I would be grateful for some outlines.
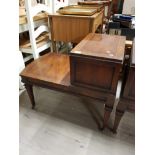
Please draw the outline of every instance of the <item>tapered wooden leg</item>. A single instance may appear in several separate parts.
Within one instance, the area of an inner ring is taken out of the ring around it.
[[[103,129],[107,127],[107,125],[108,121],[110,117],[113,107],[105,105],[105,109],[103,121],[103,125],[102,130],[105,130]]]
[[[127,109],[128,102],[125,102],[122,98],[118,103],[116,107],[115,118],[114,124],[112,130],[113,133],[117,133],[117,129],[119,125],[120,121],[124,114],[126,109]]]
[[[117,129],[119,125],[121,119],[124,114],[124,112],[118,111],[116,109],[115,118],[114,125],[112,131],[114,132],[112,133],[117,133]]]
[[[105,106],[104,110],[105,109],[103,120],[103,125],[102,129],[103,131],[105,127],[106,129],[110,116],[113,109],[113,106],[115,101],[115,97],[112,95],[110,95],[107,100]]]
[[[25,84],[25,87],[29,96],[32,106],[32,109],[36,108],[35,107],[35,103],[33,91],[33,86],[29,84]]]

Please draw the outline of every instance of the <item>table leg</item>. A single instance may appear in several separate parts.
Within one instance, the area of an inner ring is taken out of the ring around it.
[[[112,98],[108,98],[107,103],[105,105],[105,109],[103,121],[103,125],[102,129],[104,130],[104,128],[106,128],[110,117],[111,113],[112,112],[115,99],[113,96]]]
[[[119,125],[121,119],[124,114],[124,112],[118,111],[116,109],[115,118],[114,125],[112,131],[113,133],[117,133],[117,129]]]
[[[107,127],[107,125],[108,121],[110,117],[110,115],[112,111],[113,107],[108,107],[110,106],[105,105],[105,109],[103,121],[103,125],[102,129],[105,130],[103,129]]]
[[[117,133],[117,129],[119,125],[121,118],[122,118],[127,107],[127,103],[124,101],[120,101],[117,106],[116,109],[115,115],[115,119],[113,129],[112,128],[113,133]]]
[[[33,91],[33,86],[29,84],[25,84],[25,87],[29,96],[32,106],[32,109],[36,108],[35,107],[35,103]]]

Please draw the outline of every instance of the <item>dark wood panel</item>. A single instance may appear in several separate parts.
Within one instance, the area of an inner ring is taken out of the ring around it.
[[[125,43],[125,37],[120,36],[108,35],[102,34],[90,33],[71,51],[70,56],[71,78],[71,82],[72,84],[95,89],[100,89],[111,93],[115,93],[116,91],[117,84],[118,82],[119,74],[122,68],[124,59]]]
[[[113,63],[111,63],[107,61],[98,60],[91,58],[82,57],[70,56],[71,76],[71,82],[73,85],[77,85],[85,87],[87,87],[95,89],[100,89],[108,92],[115,93],[119,76],[119,72],[121,68],[121,65]]]

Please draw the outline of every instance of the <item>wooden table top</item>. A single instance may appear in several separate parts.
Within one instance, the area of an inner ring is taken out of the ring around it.
[[[97,9],[98,12],[102,10],[103,8],[103,6],[101,5],[94,5],[96,6],[92,5],[70,5],[62,8],[80,8],[93,9],[91,8]]]
[[[68,7],[64,8],[66,7],[62,8],[64,9],[59,9],[57,12],[61,14],[62,14],[66,15],[64,14],[72,15],[83,15],[90,16],[96,13],[97,12],[97,8],[84,8],[80,7],[82,8]]]
[[[81,5],[103,5],[108,4],[112,1],[108,0],[104,0],[100,1],[79,1],[78,4]]]
[[[45,55],[40,57],[40,58],[35,60],[27,66],[26,67],[21,73],[20,76],[22,77],[22,81],[25,83],[29,83],[43,87],[47,88],[61,91],[83,96],[89,97],[100,100],[105,100],[105,96],[110,94],[103,91],[98,91],[91,89],[79,87],[71,85],[70,80],[70,70],[69,55],[54,53],[49,53]]]
[[[22,73],[21,72],[21,76],[25,76],[30,78],[37,79],[45,81],[52,83],[65,85],[69,85],[69,78],[68,80],[64,79],[67,77],[68,78],[70,77],[68,75],[70,70],[69,61],[69,57],[68,55],[64,55],[60,54],[50,53],[51,54],[47,54],[38,59],[34,61],[26,67]]]
[[[78,18],[95,18],[99,16],[97,15],[101,15],[99,14],[103,13],[104,10],[100,10],[102,11],[97,12],[94,14],[90,16],[78,15],[66,15],[58,13],[59,12],[52,14],[51,15],[50,13],[49,18],[50,16],[55,17],[53,16],[58,17],[65,17]]]
[[[120,62],[122,63],[124,59],[125,43],[126,38],[124,36],[110,35],[102,34],[90,33],[71,51],[71,55],[72,54],[79,56],[84,56],[93,57],[106,60],[106,59],[112,61],[116,62]]]

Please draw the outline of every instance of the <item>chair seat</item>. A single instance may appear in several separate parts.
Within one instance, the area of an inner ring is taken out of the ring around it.
[[[49,38],[49,37],[48,33],[45,33],[41,35],[36,39],[37,48],[38,48],[44,45],[48,42],[50,41]],[[25,38],[21,40],[20,43],[20,48],[32,49],[31,48],[31,44],[29,39],[25,39]]]
[[[34,19],[32,20],[36,21],[40,20],[44,20],[44,22],[48,22],[48,17],[47,13],[40,13],[32,18]],[[22,24],[27,24],[28,23],[27,18],[25,13],[25,16],[23,12],[20,13],[22,14],[19,18],[19,22],[20,26]],[[21,11],[23,11],[22,9]]]

